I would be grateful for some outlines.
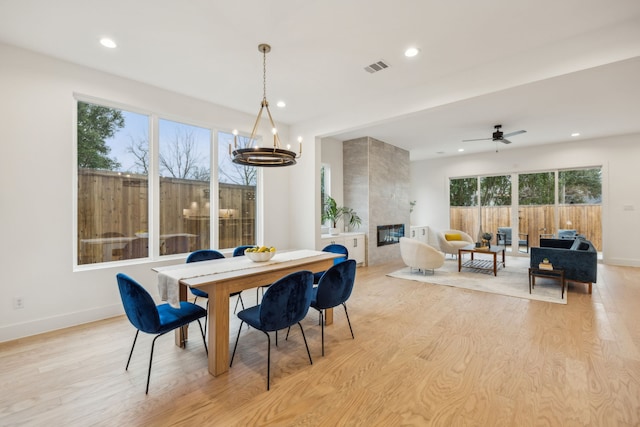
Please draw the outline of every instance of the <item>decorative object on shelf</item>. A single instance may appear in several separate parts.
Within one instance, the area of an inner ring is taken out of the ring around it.
[[[548,258],[544,258],[542,262],[540,263],[539,264],[539,269],[544,270],[553,270],[553,266],[550,262]]]
[[[302,155],[302,138],[298,137],[299,147],[299,155],[292,151],[288,145],[287,148],[281,148],[280,139],[269,108],[269,104],[266,97],[266,55],[271,49],[270,45],[266,44],[259,44],[258,49],[263,55],[263,98],[258,115],[249,139],[243,148],[238,145],[238,134],[237,130],[233,130],[234,140],[233,152],[230,145],[229,150],[233,158],[232,162],[246,166],[275,167],[279,167],[288,166],[296,164],[296,159]],[[263,111],[265,108],[272,128],[273,138],[273,147],[260,147],[254,142]]]
[[[483,244],[483,246],[487,246],[489,249],[491,246],[491,241],[493,237],[492,233],[490,233],[486,232],[482,234]]]
[[[348,207],[339,207],[333,197],[327,196],[322,213],[322,221],[324,222],[328,220],[331,224],[330,234],[335,235],[339,234],[339,231],[337,227],[337,222],[344,217],[344,223],[346,227],[350,228],[354,227],[358,228],[361,224],[361,219],[354,210]]]
[[[244,255],[248,258],[255,262],[264,262],[268,261],[275,255],[276,251],[276,247],[267,247],[263,246],[257,247],[258,246],[250,248],[245,249]]]

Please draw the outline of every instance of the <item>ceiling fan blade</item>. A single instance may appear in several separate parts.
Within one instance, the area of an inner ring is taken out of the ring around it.
[[[511,144],[511,141],[507,139],[501,138],[503,139],[500,139],[501,142],[505,144]]]
[[[462,140],[462,142],[466,142],[479,141],[492,140],[492,138],[483,138],[479,139],[472,139]]]
[[[511,132],[503,135],[503,137],[509,137],[517,135],[524,133],[526,133],[526,130],[519,130],[517,131]]]

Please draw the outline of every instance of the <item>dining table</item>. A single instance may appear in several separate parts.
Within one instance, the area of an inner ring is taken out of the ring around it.
[[[344,255],[320,251],[303,249],[278,252],[267,262],[255,262],[244,256],[158,267],[151,269],[158,273],[158,285],[161,298],[174,306],[178,306],[180,301],[187,301],[187,287],[200,289],[208,294],[209,304],[209,313],[207,321],[208,347],[208,367],[210,374],[217,376],[229,371],[229,327],[230,323],[229,294],[270,284],[291,273],[303,270],[308,270],[314,272],[325,271],[333,265],[334,259]],[[178,328],[175,333],[175,341],[177,346],[184,346],[187,336],[186,329]],[[333,323],[333,310],[328,308],[325,312],[325,326]]]

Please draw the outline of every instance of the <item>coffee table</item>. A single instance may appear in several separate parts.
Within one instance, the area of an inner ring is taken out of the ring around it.
[[[493,272],[496,277],[499,263],[503,269],[505,266],[505,246],[500,246],[482,247],[478,248],[473,245],[468,245],[458,250],[458,271],[460,272],[462,267],[483,270],[489,270]],[[474,254],[492,255],[492,259],[475,259]],[[462,263],[462,255],[465,253],[470,253],[471,257],[469,261]],[[501,261],[498,261],[497,256],[501,252]]]

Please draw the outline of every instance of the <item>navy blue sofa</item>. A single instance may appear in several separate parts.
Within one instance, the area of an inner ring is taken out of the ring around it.
[[[591,293],[592,287],[592,283],[596,282],[597,276],[597,251],[591,242],[582,238],[577,238],[573,239],[540,239],[540,247],[532,247],[530,250],[530,267],[537,267],[546,257],[555,269],[563,269],[566,280],[570,281],[587,283],[589,286],[589,293]]]

